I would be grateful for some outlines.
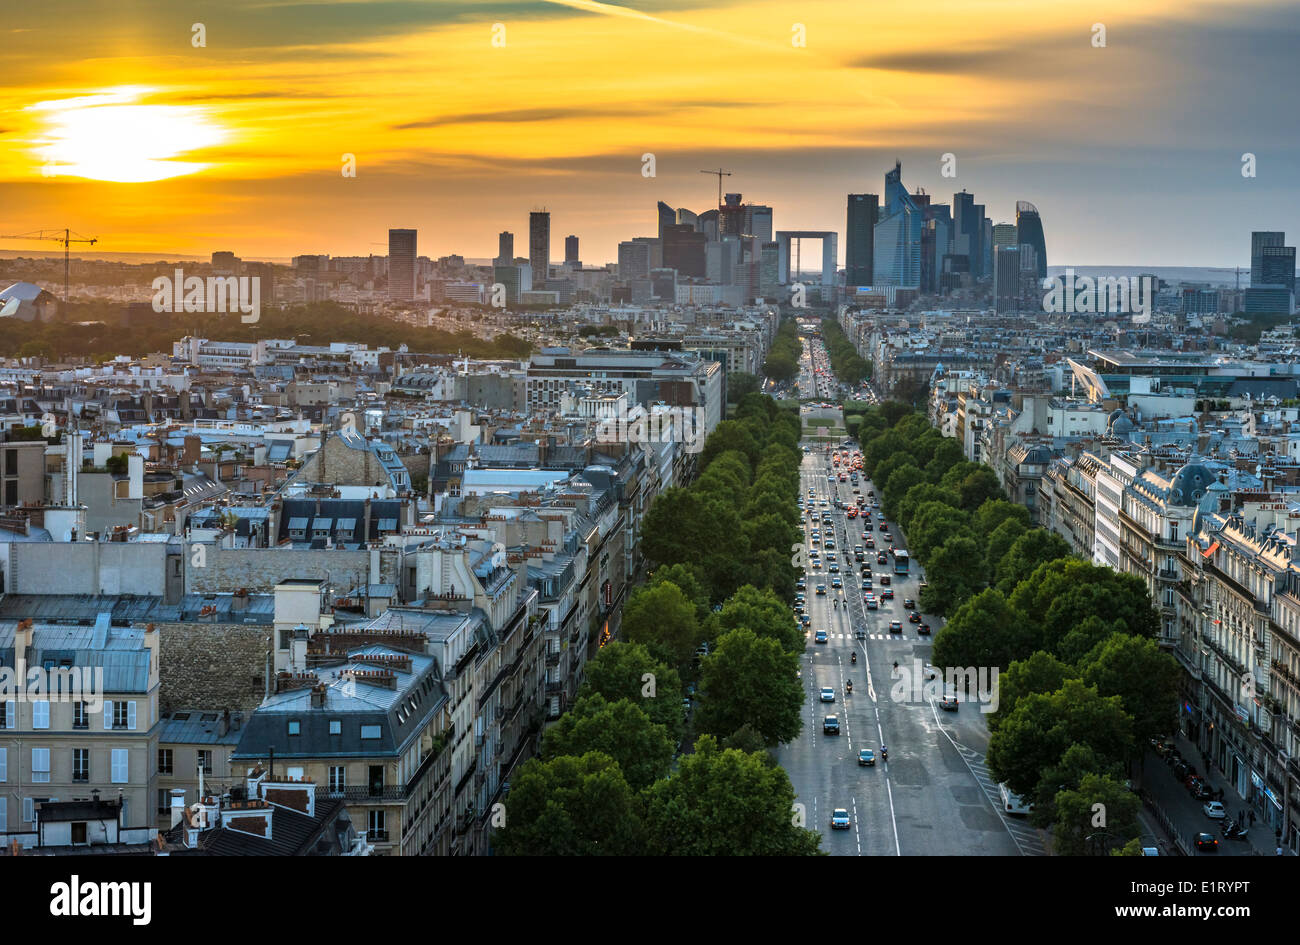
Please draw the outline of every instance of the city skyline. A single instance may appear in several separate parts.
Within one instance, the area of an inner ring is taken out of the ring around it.
[[[705,209],[717,198],[705,166],[732,170],[724,188],[773,207],[776,230],[843,230],[845,194],[878,191],[881,173],[901,159],[909,191],[921,186],[938,202],[963,189],[976,194],[993,223],[1014,222],[1017,200],[1037,205],[1050,232],[1052,260],[1075,265],[1223,266],[1249,263],[1242,248],[1252,230],[1283,229],[1300,204],[1300,166],[1286,139],[1284,92],[1251,77],[1284,68],[1300,17],[1284,4],[1225,5],[1069,3],[1027,17],[1018,5],[935,3],[898,22],[817,2],[797,12],[767,3],[657,5],[642,17],[625,7],[524,2],[507,15],[486,5],[322,5],[308,18],[294,17],[295,7],[242,4],[200,15],[206,46],[192,47],[192,26],[162,12],[116,23],[88,4],[75,4],[56,35],[35,12],[14,12],[2,60],[25,81],[4,92],[6,149],[0,163],[11,233],[65,225],[101,238],[97,251],[203,255],[226,247],[249,259],[306,254],[367,255],[392,227],[420,229],[426,254],[492,258],[499,231],[520,232],[530,207],[550,207],[558,233],[579,235],[588,266],[614,261],[619,241],[655,233],[654,202]],[[428,91],[443,88],[455,74],[459,97],[431,107]],[[853,26],[872,29],[873,45],[864,52]],[[1256,178],[1241,176],[1245,153],[1256,155]],[[301,43],[282,52],[272,45],[291,32]],[[1187,130],[1215,126],[1213,139],[1190,138]],[[941,174],[945,154],[955,156],[956,177]],[[344,154],[356,158],[356,177],[343,176]],[[1105,26],[1106,47],[1095,47],[1095,23]],[[642,175],[646,154],[654,154],[654,177]],[[556,70],[559,61],[586,63],[582,70]],[[797,25],[806,32],[806,46],[792,45]],[[1248,53],[1254,68],[1246,75],[1236,65]],[[491,45],[499,22],[504,46]],[[608,77],[597,90],[586,76]]]

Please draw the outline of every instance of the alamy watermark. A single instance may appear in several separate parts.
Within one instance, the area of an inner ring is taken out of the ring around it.
[[[17,703],[84,702],[90,712],[102,711],[104,702],[103,667],[59,667],[43,668],[39,666],[28,667],[25,659],[18,656],[13,667],[0,667],[0,703],[9,702]]]
[[[162,275],[153,280],[152,287],[155,291],[152,303],[154,312],[219,313],[240,311],[242,323],[257,323],[260,318],[260,276],[209,276],[205,279],[197,276],[185,277],[182,269],[176,269],[174,278]]]
[[[914,659],[911,667],[900,666],[893,673],[894,683],[890,691],[890,700],[897,703],[941,702],[946,698],[955,699],[956,703],[977,703],[981,713],[989,714],[997,711],[999,703],[998,667],[948,667],[941,671],[937,668],[925,669],[920,659]]]
[[[706,438],[704,409],[691,407],[669,407],[649,412],[639,411],[631,413],[621,407],[618,414],[599,420],[596,437],[598,443],[626,443],[644,445],[655,443],[682,443],[685,451],[692,454],[701,452]]]
[[[1043,279],[1043,288],[1047,290],[1043,298],[1043,310],[1048,313],[1115,314],[1131,314],[1133,324],[1150,322],[1154,289],[1151,277],[1077,276],[1072,268],[1066,268],[1064,275]]]

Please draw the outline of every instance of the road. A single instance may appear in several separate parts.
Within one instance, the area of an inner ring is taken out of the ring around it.
[[[802,735],[778,751],[778,759],[789,774],[810,828],[823,832],[823,848],[836,855],[1043,855],[1041,835],[1024,820],[1001,813],[996,787],[983,763],[988,733],[977,704],[963,704],[957,712],[944,712],[921,691],[932,645],[907,619],[902,600],[919,597],[920,569],[914,562],[908,576],[893,575],[893,564],[877,565],[874,553],[867,552],[879,596],[881,574],[889,572],[896,597],[873,612],[865,609],[853,547],[865,541],[861,518],[851,520],[834,505],[836,497],[850,505],[856,500],[850,483],[828,482],[829,460],[822,444],[808,444],[801,471],[801,495],[806,505],[811,487],[818,520],[804,516],[805,546],[810,546],[814,527],[824,540],[831,532],[821,523],[822,500],[831,514],[845,604],[834,606],[829,551],[807,569],[808,643],[801,670],[807,697]],[[888,745],[890,760],[868,767],[857,764],[859,748],[879,749]],[[829,825],[835,807],[849,810],[852,829],[832,831]],[[837,736],[823,735],[822,721],[826,714],[838,715],[842,733]],[[833,689],[836,702],[824,705],[818,696],[823,686]],[[827,630],[828,643],[813,643],[816,630]],[[889,633],[890,620],[901,620],[903,633]],[[875,487],[863,478],[858,487],[864,496]],[[894,662],[914,677],[895,677]],[[879,549],[891,543],[873,530]],[[922,617],[937,632],[941,619]],[[855,692],[846,695],[844,683],[852,678]],[[814,593],[818,583],[826,584],[826,597]],[[906,547],[896,533],[892,543]]]

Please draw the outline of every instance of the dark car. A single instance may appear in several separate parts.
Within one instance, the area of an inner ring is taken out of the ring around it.
[[[890,622],[889,633],[902,633],[902,625],[900,621],[895,620]]]
[[[882,574],[879,576],[879,580],[882,586],[890,586],[892,582],[892,577],[888,574]]]
[[[905,598],[903,602],[904,609],[912,610],[916,609],[916,605],[914,600],[910,598]]]
[[[1210,852],[1217,852],[1218,844],[1218,840],[1209,833],[1202,832],[1197,834],[1195,841],[1195,849]]]
[[[918,612],[914,611],[909,614],[909,622],[916,624],[921,624],[921,616]]]
[[[888,564],[888,559],[887,555],[883,551],[877,555],[877,564]]]
[[[925,623],[921,623],[918,627],[918,633],[924,635],[928,635],[931,633],[931,629],[929,625]]]
[[[829,715],[824,718],[823,727],[823,731],[825,735],[838,735],[840,732],[840,728],[837,715]]]

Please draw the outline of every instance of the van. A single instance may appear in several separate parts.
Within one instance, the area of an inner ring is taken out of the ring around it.
[[[1027,803],[1019,796],[1010,790],[1006,783],[999,783],[999,791],[1002,807],[1005,813],[1016,816],[1027,816],[1033,809],[1033,805]]]

